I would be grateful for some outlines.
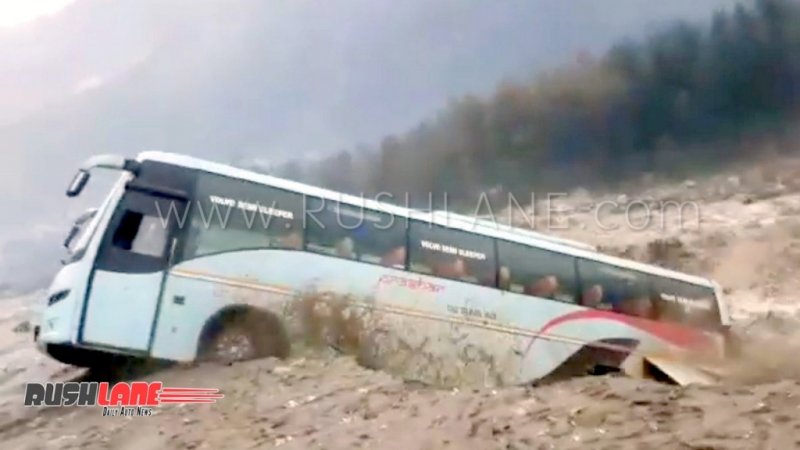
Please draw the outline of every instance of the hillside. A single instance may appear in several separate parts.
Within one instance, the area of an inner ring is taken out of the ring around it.
[[[474,204],[481,193],[491,190],[518,195],[576,188],[576,179],[585,189],[615,188],[645,172],[674,177],[711,173],[737,161],[758,157],[761,151],[770,147],[778,153],[796,150],[800,88],[800,3],[795,0],[757,0],[739,3],[736,8],[718,11],[703,25],[682,21],[654,31],[647,39],[622,40],[601,56],[583,55],[576,61],[538,74],[530,81],[500,82],[493,95],[468,95],[453,100],[435,116],[405,133],[386,136],[374,151],[341,152],[311,167],[301,162],[275,169],[279,173],[350,192],[391,193],[399,203],[408,195],[414,205],[425,206],[431,194],[439,200],[446,193],[451,205]]]

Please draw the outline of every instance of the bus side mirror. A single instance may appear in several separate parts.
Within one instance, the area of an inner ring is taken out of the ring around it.
[[[84,169],[79,169],[70,184],[65,194],[69,197],[74,197],[80,194],[86,185],[90,177],[90,173]]]

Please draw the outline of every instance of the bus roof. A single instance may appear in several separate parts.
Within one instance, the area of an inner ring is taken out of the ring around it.
[[[450,228],[540,248],[641,272],[714,288],[718,287],[712,280],[647,264],[608,255],[599,252],[589,245],[490,221],[439,211],[422,211],[359,197],[276,177],[184,155],[157,151],[147,151],[139,154],[137,160],[141,161],[148,160],[155,161],[244,180],[291,191],[306,195],[385,212],[400,217],[419,220]]]

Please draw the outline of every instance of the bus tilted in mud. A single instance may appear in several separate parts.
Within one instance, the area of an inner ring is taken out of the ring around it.
[[[361,318],[361,332],[382,345],[386,361],[415,357],[422,368],[453,362],[458,371],[487,365],[502,383],[529,383],[573,366],[588,371],[624,370],[643,374],[650,358],[671,370],[668,356],[677,351],[702,349],[722,353],[729,321],[719,287],[711,280],[601,254],[592,247],[529,231],[441,212],[425,212],[356,197],[181,155],[147,151],[130,160],[119,156],[95,156],[81,166],[66,195],[78,196],[95,170],[117,170],[121,175],[101,206],[78,219],[66,242],[70,254],[47,292],[46,307],[34,337],[39,348],[55,359],[77,366],[99,366],[121,356],[182,362],[208,357],[240,359],[289,355],[297,304],[309,294],[324,298],[344,298],[346,309]]]

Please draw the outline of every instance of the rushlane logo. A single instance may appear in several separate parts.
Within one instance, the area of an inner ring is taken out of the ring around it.
[[[199,404],[214,403],[225,396],[218,389],[207,388],[163,387],[163,382],[121,382],[113,384],[106,382],[67,382],[65,383],[26,383],[24,406],[29,407],[103,406],[103,416],[152,416],[153,408],[166,404]]]

